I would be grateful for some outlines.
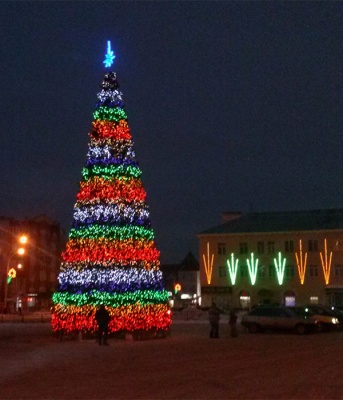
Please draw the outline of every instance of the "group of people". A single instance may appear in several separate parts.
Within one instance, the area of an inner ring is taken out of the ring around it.
[[[208,317],[210,324],[211,327],[210,332],[210,338],[219,338],[219,328],[220,314],[220,310],[217,306],[215,302],[212,302],[212,304],[208,312]],[[237,321],[237,316],[233,310],[230,311],[229,321],[230,331],[231,337],[237,337],[237,329],[236,325]]]
[[[98,325],[98,341],[99,345],[108,345],[107,338],[108,340],[108,326],[111,318],[109,313],[107,309],[102,304],[95,314],[95,319]],[[210,333],[210,338],[219,338],[219,332],[220,310],[214,301],[208,311],[208,318],[211,326]],[[230,330],[231,337],[237,337],[237,329],[236,324],[237,320],[237,316],[233,310],[231,310],[229,318],[229,322]]]

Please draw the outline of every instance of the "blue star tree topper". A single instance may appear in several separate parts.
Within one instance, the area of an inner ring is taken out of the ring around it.
[[[115,56],[112,50],[111,49],[111,44],[109,40],[107,43],[107,52],[105,56],[105,60],[103,62],[106,68],[110,67],[112,65],[115,58]]]

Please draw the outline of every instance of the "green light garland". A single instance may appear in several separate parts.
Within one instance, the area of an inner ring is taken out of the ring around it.
[[[93,305],[96,306],[103,304],[116,308],[121,306],[138,303],[142,305],[167,303],[169,296],[167,291],[139,290],[134,292],[118,293],[112,293],[96,291],[95,290],[88,293],[78,294],[71,294],[67,292],[56,292],[53,296],[53,302],[56,304],[60,304],[66,306],[70,305],[77,306]]]
[[[130,178],[130,177],[139,178],[142,173],[140,168],[128,165],[127,166],[121,165],[116,166],[110,165],[105,167],[96,165],[88,168],[83,168],[82,174],[85,180],[89,180],[91,178],[95,176],[99,176],[105,179],[117,178],[125,176],[125,177]]]
[[[124,110],[119,108],[109,108],[105,106],[100,106],[93,114],[93,118],[96,120],[104,120],[115,121],[117,122],[123,119],[127,119],[127,116]]]
[[[96,225],[95,224],[89,226],[74,228],[70,230],[69,238],[82,238],[97,239],[104,238],[112,240],[123,240],[131,238],[138,239],[143,238],[147,240],[154,240],[154,231],[150,228],[146,228],[139,226],[129,226],[131,225],[120,227],[116,226]]]

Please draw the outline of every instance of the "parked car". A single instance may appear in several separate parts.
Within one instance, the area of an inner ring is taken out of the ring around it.
[[[261,332],[265,330],[292,330],[300,334],[305,334],[310,332],[316,330],[316,320],[298,315],[295,312],[284,306],[280,306],[272,307],[265,306],[261,307],[258,307],[242,316],[241,324],[248,329],[250,333],[254,333]]]
[[[340,326],[339,321],[337,317],[334,312],[326,308],[320,308],[308,306],[299,306],[295,307],[291,307],[290,309],[300,316],[306,317],[317,321],[316,327],[319,332],[338,330]]]
[[[310,304],[305,306],[305,308],[312,312],[317,317],[319,325],[319,329],[323,328],[322,330],[334,328],[328,324],[330,320],[333,325],[335,325],[334,329],[340,329],[343,325],[343,314],[338,310],[332,309],[323,305],[315,304]]]

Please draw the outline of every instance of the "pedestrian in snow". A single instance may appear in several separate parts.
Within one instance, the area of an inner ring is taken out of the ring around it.
[[[111,318],[109,313],[106,309],[104,305],[101,305],[99,309],[97,310],[95,314],[95,318],[98,324],[98,339],[99,345],[108,345],[107,341],[108,335],[108,326]]]
[[[208,317],[211,327],[210,334],[210,338],[219,338],[219,329],[220,311],[219,309],[214,302],[212,302],[212,304],[210,308],[209,309]]]
[[[230,312],[229,321],[230,331],[231,337],[237,337],[237,325],[236,327],[237,319],[237,315],[236,315],[234,310],[231,310]]]

